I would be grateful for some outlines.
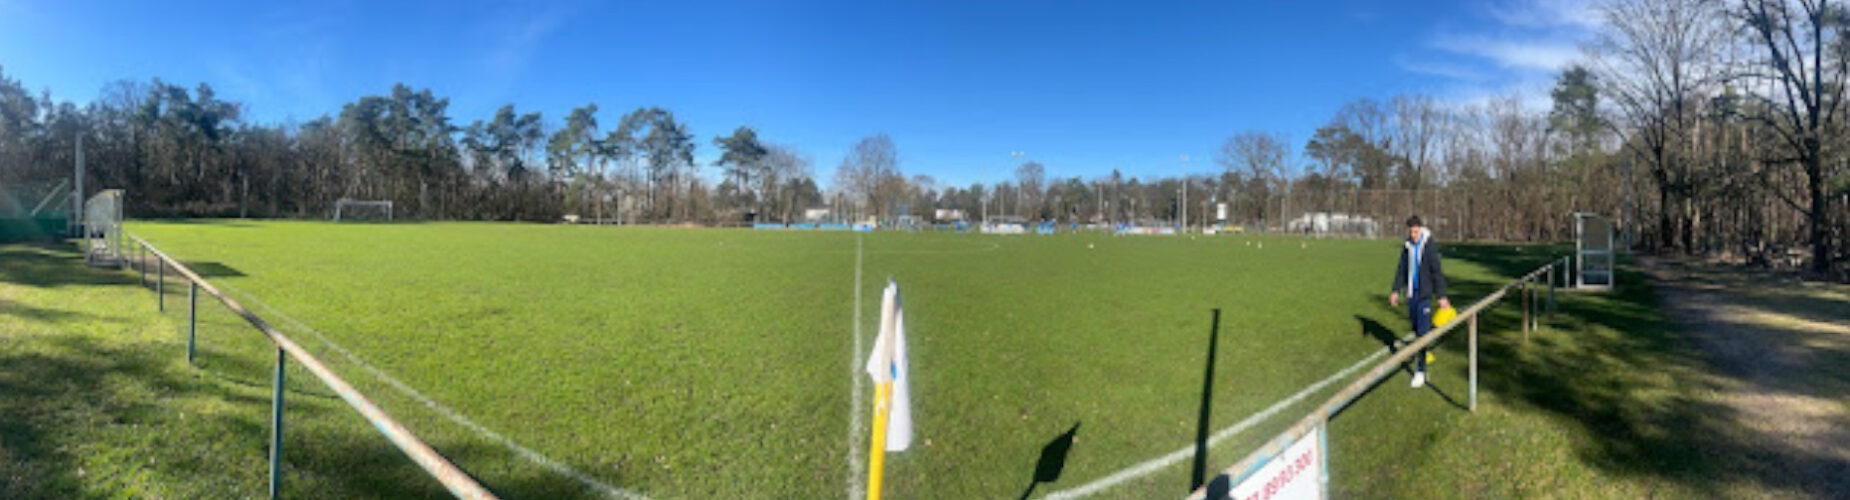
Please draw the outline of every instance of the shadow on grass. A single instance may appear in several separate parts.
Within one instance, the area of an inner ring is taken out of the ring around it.
[[[234,228],[256,228],[260,226],[251,221],[256,219],[229,219],[207,218],[157,218],[155,219],[138,219],[134,222],[147,222],[165,224],[205,225]]]
[[[0,245],[0,281],[35,287],[47,288],[69,286],[106,285],[122,285],[135,283],[135,278],[127,274],[99,272],[71,272],[85,266],[83,257],[74,242],[42,242]]]
[[[65,310],[59,304],[0,302],[0,326],[10,319],[18,324],[49,323],[29,331],[0,329],[0,498],[12,499],[159,496],[182,498],[251,497],[261,495],[268,481],[270,380],[245,380],[236,374],[268,373],[270,358],[250,359],[223,352],[199,369],[182,363],[183,341],[134,337],[150,329],[168,329],[145,303],[129,308],[98,304]],[[299,393],[292,382],[285,415],[283,486],[286,495],[325,498],[441,498],[449,493],[356,413],[307,375],[295,370],[290,377],[318,389]],[[528,465],[501,446],[467,435],[429,442],[438,451],[485,482],[495,493],[512,498],[591,498],[595,494],[567,478]],[[112,286],[131,290],[136,285],[133,273],[84,267],[79,256],[53,246],[0,245],[0,275],[22,286]],[[80,327],[99,320],[125,324],[101,337],[95,328]],[[140,292],[99,294],[106,297],[141,297]],[[486,471],[469,470],[470,464],[488,464]]]
[[[13,315],[31,321],[42,323],[54,323],[74,321],[110,321],[110,318],[104,318],[76,311],[48,308],[42,308],[16,302],[0,297],[0,315]]]
[[[1777,334],[1793,336],[1781,345],[1810,346],[1804,354],[1808,370],[1773,383],[1749,373],[1754,366],[1735,366],[1697,346],[1689,334],[1672,327],[1665,313],[1649,278],[1623,261],[1618,272],[1619,287],[1609,293],[1576,293],[1561,297],[1560,315],[1549,319],[1525,346],[1519,333],[1520,302],[1484,317],[1480,351],[1481,386],[1518,410],[1527,409],[1551,414],[1577,430],[1573,448],[1579,461],[1624,476],[1651,477],[1683,485],[1691,491],[1749,495],[1794,494],[1824,498],[1843,498],[1850,493],[1850,461],[1827,445],[1821,449],[1789,446],[1738,407],[1721,403],[1711,392],[1727,387],[1749,387],[1752,394],[1802,394],[1838,401],[1850,390],[1850,344],[1827,341],[1826,334],[1789,329]],[[1494,245],[1459,245],[1447,254],[1486,266],[1506,276],[1519,275],[1547,262],[1551,253]],[[1482,292],[1503,284],[1463,281],[1457,288]],[[1819,304],[1797,304],[1790,308],[1828,316]],[[1834,436],[1838,444],[1850,443],[1850,436]],[[1850,422],[1836,422],[1839,429],[1850,427]]]
[[[1057,436],[1044,445],[1038,459],[1029,484],[1019,498],[1023,500],[1029,499],[1038,484],[1056,482],[1061,475],[1080,426],[1080,422],[1075,422],[1070,429]]]
[[[97,496],[99,491],[86,485],[120,484],[122,476],[187,478],[197,484],[170,484],[181,490],[177,496],[256,495],[247,487],[264,484],[246,482],[243,488],[219,489],[229,480],[265,473],[269,432],[267,418],[268,398],[229,389],[174,369],[169,353],[108,348],[82,337],[61,337],[33,352],[8,352],[0,356],[0,393],[7,397],[0,405],[0,480],[0,498],[75,498]],[[380,436],[316,436],[312,441],[290,431],[285,438],[285,489],[292,480],[321,496],[347,498],[384,497],[435,497],[443,494],[395,449],[367,446],[367,442],[384,443]],[[166,401],[206,398],[226,402],[245,411],[178,414]],[[299,405],[288,409],[287,421],[341,417],[323,407]],[[338,462],[338,468],[301,467]]]
[[[214,278],[227,277],[242,277],[246,276],[243,272],[224,264],[217,262],[186,262],[185,266],[193,271],[201,277],[210,280]]]
[[[259,222],[270,221],[330,222],[331,213],[319,218],[306,219],[282,217],[268,218],[161,218],[137,219],[133,222],[184,225],[197,225],[247,229],[262,228]],[[348,219],[340,222],[344,224],[384,225],[407,225],[420,224],[445,221],[420,219],[409,217],[399,217],[391,220],[374,220]]]

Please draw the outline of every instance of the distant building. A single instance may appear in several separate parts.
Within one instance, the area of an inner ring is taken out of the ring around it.
[[[934,221],[947,222],[961,221],[965,220],[965,214],[963,210],[959,209],[935,209]]]
[[[804,210],[803,216],[805,221],[813,223],[822,221],[829,218],[831,214],[831,210],[828,208],[810,208]]]
[[[1287,222],[1287,231],[1295,233],[1314,235],[1346,235],[1370,237],[1379,237],[1380,224],[1371,217],[1339,213],[1309,212],[1293,220]]]

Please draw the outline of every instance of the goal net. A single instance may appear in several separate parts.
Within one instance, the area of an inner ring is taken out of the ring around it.
[[[369,221],[393,221],[393,202],[388,200],[364,200],[340,199],[335,203],[333,218],[334,222]]]
[[[109,189],[100,192],[86,200],[82,222],[83,232],[82,241],[86,250],[86,263],[98,266],[117,266],[123,264],[124,247],[126,246],[122,232],[122,200],[123,190]]]

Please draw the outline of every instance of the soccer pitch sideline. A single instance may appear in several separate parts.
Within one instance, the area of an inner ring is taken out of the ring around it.
[[[1106,498],[1172,497],[1187,492],[1187,460],[1160,460],[1193,443],[1212,308],[1223,309],[1212,427],[1219,430],[1271,409],[1275,417],[1246,423],[1212,448],[1211,469],[1244,454],[1337,387],[1291,397],[1381,350],[1383,337],[1406,329],[1405,318],[1385,301],[1398,242],[1255,237],[994,236],[933,233],[800,232],[457,223],[350,225],[303,222],[200,221],[131,224],[128,229],[193,267],[306,345],[459,465],[508,497],[623,494],[661,498],[704,496],[819,498],[844,496],[862,481],[867,411],[856,350],[872,347],[880,289],[890,277],[905,293],[917,440],[910,451],[888,455],[887,492],[892,498],[991,498],[1016,496],[1029,486],[1042,445],[1079,424],[1077,439],[1060,480],[1035,491],[1056,494],[1084,485]],[[221,308],[201,304],[200,363],[205,371],[261,381],[269,343]],[[1446,268],[1461,307],[1526,267],[1453,257]],[[1446,393],[1388,407],[1413,419],[1459,412],[1446,402],[1463,394],[1462,378],[1442,369],[1433,379]],[[1332,450],[1337,484],[1345,483],[1345,451],[1372,448],[1338,422]],[[1440,364],[1462,365],[1462,340],[1441,348]],[[170,316],[185,299],[184,287],[168,287]],[[327,392],[298,375],[290,385],[308,393]],[[414,467],[374,458],[371,467]],[[317,446],[296,438],[297,450]]]

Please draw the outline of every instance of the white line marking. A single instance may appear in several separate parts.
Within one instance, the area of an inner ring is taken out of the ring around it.
[[[333,342],[317,330],[276,309],[229,284],[221,282],[215,285],[241,296],[243,300],[257,305],[268,313],[281,318],[301,331],[305,331],[352,363],[411,398],[455,423],[502,445],[519,456],[561,475],[566,476],[607,497],[634,500],[650,500],[647,496],[634,491],[616,487],[593,478],[569,466],[551,459],[475,422],[422,394],[415,389],[368,363],[343,347]]]
[[[1164,468],[1192,458],[1196,446],[1190,444],[1168,454],[1129,467],[1105,477],[1074,488],[1056,491],[1046,495],[1041,499],[1075,499],[1095,494],[1120,484],[1158,471]],[[1387,354],[1389,350],[1385,348],[1379,351],[1263,410],[1250,416],[1231,426],[1215,432],[1209,439],[1209,447],[1234,436],[1267,419],[1331,384],[1343,379]]]
[[[855,267],[853,293],[853,354],[849,374],[853,382],[850,408],[851,422],[849,430],[849,449],[847,456],[850,468],[850,474],[848,478],[848,500],[859,500],[865,497],[864,485],[860,482],[866,468],[859,457],[860,440],[865,431],[860,410],[862,406],[863,381],[860,375],[860,370],[865,362],[862,358],[862,306],[861,308],[863,257],[862,244],[863,236],[857,234]]]

